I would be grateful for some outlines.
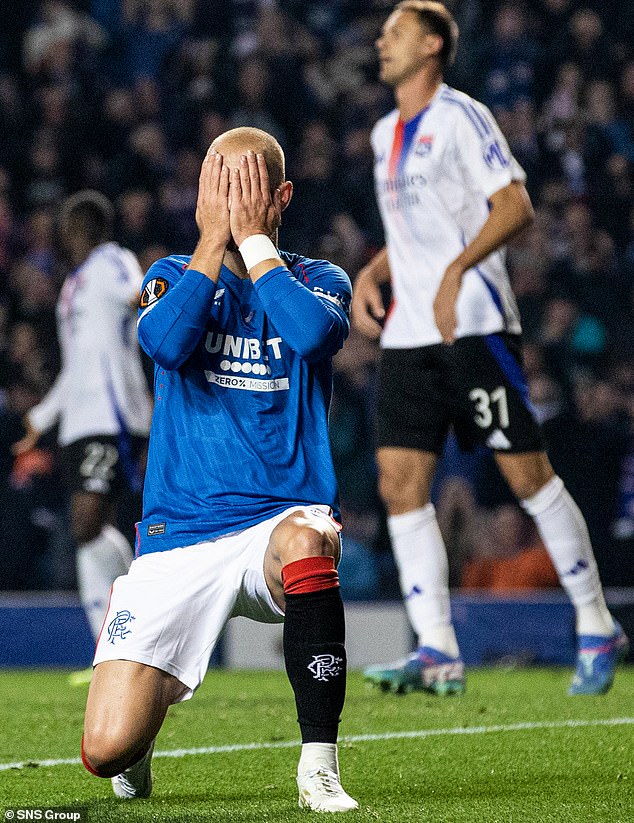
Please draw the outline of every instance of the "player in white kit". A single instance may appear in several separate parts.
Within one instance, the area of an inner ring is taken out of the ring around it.
[[[570,694],[604,693],[611,687],[616,663],[627,648],[627,638],[607,610],[586,525],[581,513],[550,465],[532,409],[521,360],[519,315],[506,270],[504,243],[532,221],[532,208],[524,184],[526,178],[487,107],[443,83],[443,71],[453,58],[458,32],[454,19],[442,3],[413,0],[399,3],[385,23],[377,43],[382,80],[394,88],[398,108],[377,122],[372,134],[376,189],[387,245],[357,276],[352,317],[361,331],[381,339],[382,352],[377,415],[377,438],[380,491],[388,512],[388,525],[408,616],[418,638],[418,649],[406,661],[366,670],[366,679],[396,693],[417,689],[444,695],[464,691],[464,669],[450,616],[447,555],[430,498],[431,481],[451,424],[463,449],[482,443],[493,449],[498,466],[523,508],[532,516],[576,611],[578,659]],[[394,301],[386,314],[382,305],[380,285],[390,281]]]
[[[73,269],[64,282],[57,304],[57,318],[62,368],[53,386],[40,403],[29,411],[25,419],[26,436],[13,447],[18,454],[32,448],[44,432],[59,424],[58,441],[63,450],[64,467],[71,495],[71,532],[77,548],[76,560],[79,593],[93,636],[97,639],[107,607],[111,585],[116,577],[126,573],[132,560],[132,550],[125,536],[110,522],[114,498],[126,488],[140,489],[142,480],[137,460],[150,428],[151,400],[142,366],[136,331],[136,310],[143,275],[135,255],[110,240],[115,212],[106,197],[94,191],[82,191],[68,198],[63,205],[60,220],[61,240]]]

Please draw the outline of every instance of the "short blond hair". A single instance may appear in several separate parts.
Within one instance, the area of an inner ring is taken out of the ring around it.
[[[221,134],[212,142],[212,147],[216,147],[221,144],[246,151],[250,149],[264,155],[269,175],[269,179],[272,191],[280,186],[285,180],[285,158],[283,150],[276,138],[263,130],[253,127],[237,127]]]
[[[422,25],[429,29],[432,33],[441,37],[444,43],[438,55],[444,69],[454,62],[459,35],[459,28],[452,14],[444,4],[435,0],[403,0],[396,5],[396,10],[405,11],[412,11],[417,14]]]

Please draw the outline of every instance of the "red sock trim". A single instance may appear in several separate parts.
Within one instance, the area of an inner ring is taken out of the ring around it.
[[[282,568],[282,580],[285,594],[304,594],[316,592],[338,587],[339,583],[338,573],[335,567],[334,558],[330,556],[312,556],[292,562]]]
[[[81,745],[81,756],[82,762],[85,768],[93,775],[97,777],[102,777],[102,775],[91,765],[86,756],[84,748],[84,737],[82,734]]]

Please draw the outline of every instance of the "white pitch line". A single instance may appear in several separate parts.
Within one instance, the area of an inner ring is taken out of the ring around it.
[[[504,725],[461,727],[342,736],[339,740],[341,744],[362,742],[385,741],[401,739],[423,739],[431,737],[446,736],[474,735],[546,729],[555,729],[599,727],[608,727],[626,725],[634,725],[634,717],[604,719],[528,722]],[[161,751],[154,751],[153,758],[180,758],[192,755],[205,755],[236,752],[292,748],[300,746],[300,741],[281,741],[277,742],[257,742]],[[63,759],[35,760],[10,763],[0,763],[0,771],[33,767],[50,767],[64,765],[80,765],[81,758],[65,758]]]

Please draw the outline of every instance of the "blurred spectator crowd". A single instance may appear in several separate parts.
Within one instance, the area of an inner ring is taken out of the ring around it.
[[[105,192],[117,206],[117,240],[137,253],[144,269],[165,253],[191,251],[198,237],[194,218],[199,164],[210,142],[226,128],[252,124],[275,134],[287,152],[287,172],[297,187],[281,233],[282,247],[338,262],[353,277],[383,242],[374,196],[369,133],[375,121],[393,106],[391,92],[379,83],[373,42],[392,4],[377,0],[0,0],[0,381],[0,588],[72,587],[73,566],[53,440],[16,462],[9,447],[20,435],[20,416],[48,390],[59,366],[54,317],[55,299],[66,271],[55,241],[55,219],[62,197],[86,186]],[[457,61],[446,80],[490,105],[527,175],[537,221],[509,248],[509,262],[525,330],[527,372],[533,401],[543,422],[553,462],[585,514],[606,585],[634,585],[634,4],[629,0],[455,0],[449,3],[462,29]],[[510,582],[555,585],[543,562],[532,567],[526,553],[543,551],[485,454],[461,455],[451,440],[434,496],[450,551],[453,584],[503,589]],[[337,359],[331,429],[333,450],[341,485],[347,540],[343,576],[349,598],[397,592],[376,488],[372,446],[372,415],[377,348],[354,333]]]

